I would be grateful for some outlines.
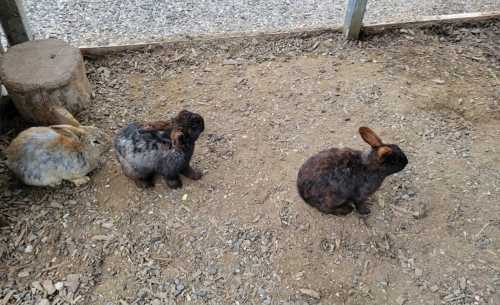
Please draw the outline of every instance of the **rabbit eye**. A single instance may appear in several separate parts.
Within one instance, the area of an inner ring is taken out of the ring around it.
[[[384,160],[387,163],[392,163],[396,162],[396,156],[393,154],[389,154],[391,155],[386,156]]]
[[[93,144],[100,145],[98,144],[102,144],[97,140],[93,140]]]

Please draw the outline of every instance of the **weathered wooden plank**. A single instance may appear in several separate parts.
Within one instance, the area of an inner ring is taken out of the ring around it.
[[[244,32],[225,34],[203,34],[189,37],[189,39],[174,37],[160,41],[137,43],[102,46],[80,46],[80,50],[84,56],[95,57],[128,51],[135,51],[144,49],[175,45],[185,43],[195,42],[214,41],[220,40],[223,41],[235,41],[252,39],[262,41],[267,41],[298,38],[315,37],[323,34],[334,33],[340,33],[343,29],[340,27],[319,27],[315,28],[274,32]]]
[[[488,12],[468,13],[443,15],[429,16],[417,17],[416,20],[405,22],[399,22],[372,24],[363,26],[363,33],[370,34],[374,34],[394,29],[426,27],[437,25],[436,26],[447,24],[452,24],[456,25],[478,23],[496,19],[500,19],[500,11],[492,11]]]
[[[265,40],[286,39],[300,37],[312,37],[321,35],[327,33],[341,32],[342,28],[318,28],[314,29],[290,31],[286,32],[264,33],[245,33],[218,35],[202,35],[193,37],[190,39],[179,39],[173,38],[169,40],[146,43],[141,43],[105,46],[101,47],[85,46],[80,47],[82,54],[86,56],[93,56],[97,57],[115,53],[167,46],[175,45],[180,43],[221,40],[226,41],[245,40],[250,39]],[[417,20],[409,22],[400,22],[364,25],[362,29],[364,33],[371,34],[383,32],[389,30],[403,28],[428,27],[429,26],[448,24],[480,23],[486,21],[500,19],[500,11],[493,11],[491,12],[458,14],[450,15],[442,15],[426,17],[422,17]]]
[[[0,21],[6,35],[8,41],[10,45],[14,45],[20,43],[25,42],[29,40],[31,36],[29,28],[26,22],[26,17],[24,8],[22,0],[0,0]]]
[[[355,40],[359,39],[359,35],[361,30],[363,20],[366,9],[367,4],[367,0],[348,0],[347,5],[345,18],[344,25],[344,33],[346,38],[350,40]]]

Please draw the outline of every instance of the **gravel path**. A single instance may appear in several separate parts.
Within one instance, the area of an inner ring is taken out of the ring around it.
[[[95,0],[25,0],[25,4],[35,37],[58,37],[79,45],[105,45],[113,43],[126,43],[154,40],[174,35],[247,31],[272,31],[298,28],[337,25],[342,23],[346,0],[246,0],[242,1],[228,0]],[[500,10],[500,0],[431,0],[413,1],[391,0],[370,0],[366,19],[367,23],[402,20],[411,20],[418,16],[484,11]]]

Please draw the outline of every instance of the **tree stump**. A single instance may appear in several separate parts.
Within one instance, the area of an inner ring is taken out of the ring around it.
[[[90,84],[86,76],[83,58],[78,48],[73,47],[62,41],[53,39],[26,42],[9,48],[0,61],[0,78],[13,100],[16,107],[21,115],[27,122],[42,125],[70,124],[78,127],[79,123],[73,116],[90,104],[91,92]]]

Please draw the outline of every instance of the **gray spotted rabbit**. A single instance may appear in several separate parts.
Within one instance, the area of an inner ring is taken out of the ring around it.
[[[204,130],[204,119],[198,114],[184,110],[171,120],[146,123],[132,123],[120,130],[115,137],[114,146],[118,160],[125,175],[134,181],[141,187],[153,187],[156,174],[162,176],[170,188],[182,188],[180,174],[197,181],[203,175],[189,165],[195,148],[195,142]]]

